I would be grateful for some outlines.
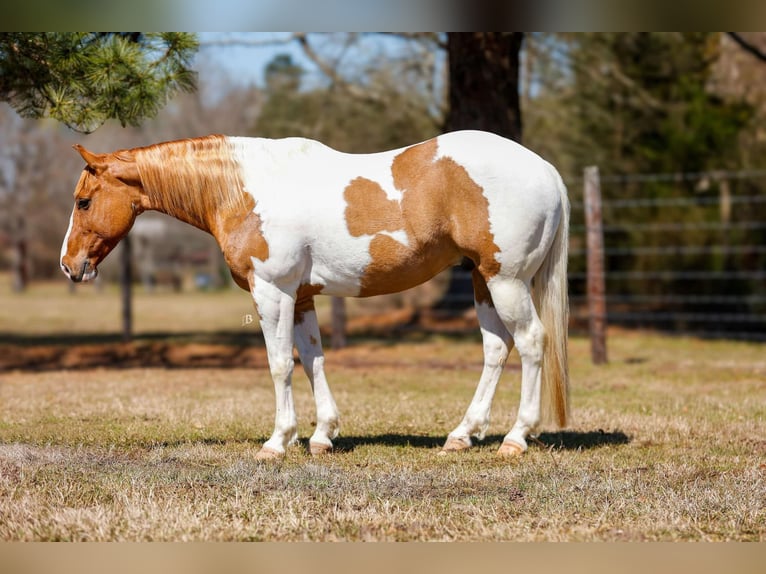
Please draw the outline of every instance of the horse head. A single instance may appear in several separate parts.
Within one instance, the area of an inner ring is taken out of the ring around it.
[[[87,281],[96,277],[98,265],[130,230],[137,215],[145,209],[145,197],[135,159],[130,151],[123,151],[112,154],[95,154],[76,144],[75,148],[87,163],[80,177],[74,193],[74,205],[67,233],[62,244],[60,263],[62,270],[74,282]]]

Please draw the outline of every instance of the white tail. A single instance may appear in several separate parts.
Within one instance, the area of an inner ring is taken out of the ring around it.
[[[545,329],[545,338],[541,371],[541,424],[565,427],[568,421],[569,399],[568,355],[567,346],[569,309],[567,275],[569,214],[570,210],[566,187],[558,174],[556,174],[563,207],[561,219],[552,245],[534,279],[533,295],[535,306]]]

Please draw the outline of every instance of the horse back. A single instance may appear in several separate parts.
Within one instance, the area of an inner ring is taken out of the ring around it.
[[[310,259],[302,262],[304,271],[303,283],[326,285],[325,293],[364,296],[395,292],[420,284],[464,257],[471,258],[487,279],[500,272],[505,261],[517,266],[526,253],[515,253],[511,243],[520,236],[529,237],[540,226],[551,228],[553,221],[549,212],[553,203],[545,161],[514,142],[483,132],[454,132],[399,150],[376,154],[358,155],[339,153],[325,146],[300,143],[305,152],[277,164],[291,167],[277,173],[272,165],[270,178],[255,172],[258,182],[252,185],[264,240],[274,253],[276,266],[291,258],[286,251],[280,256],[279,243],[288,251],[305,248]],[[521,243],[521,252],[535,249],[526,238]],[[539,239],[547,240],[547,231],[537,233]],[[257,263],[265,273],[269,261]]]

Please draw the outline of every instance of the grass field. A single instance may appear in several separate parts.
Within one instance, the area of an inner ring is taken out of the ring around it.
[[[610,364],[597,368],[590,364],[587,340],[571,339],[573,426],[563,431],[541,433],[526,455],[515,462],[493,456],[516,413],[518,397],[518,361],[514,352],[495,400],[489,436],[470,451],[444,457],[436,455],[447,433],[459,422],[472,394],[482,366],[479,338],[414,335],[404,340],[355,340],[349,349],[327,353],[327,370],[343,420],[335,454],[315,460],[305,450],[313,418],[312,400],[304,374],[296,373],[295,390],[302,440],[280,463],[258,464],[252,458],[273,427],[273,388],[265,369],[78,369],[0,373],[0,540],[611,540],[764,540],[766,536],[766,356],[763,345],[664,337],[643,333],[612,332],[609,341]],[[0,302],[0,332],[46,337],[40,323],[55,322],[59,333],[68,333],[75,318],[78,329],[107,333],[112,323],[100,325],[115,296],[78,293],[73,300],[65,291],[33,292],[18,298],[4,293]],[[137,315],[163,331],[204,329],[197,324],[209,314],[219,330],[251,310],[246,296],[162,295],[162,303],[137,300]],[[103,305],[91,318],[82,310]]]

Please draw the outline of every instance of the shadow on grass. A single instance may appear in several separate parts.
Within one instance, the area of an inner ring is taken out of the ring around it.
[[[607,432],[601,429],[594,431],[565,431],[541,433],[537,438],[544,446],[550,448],[567,450],[590,449],[606,446],[628,444],[631,440],[629,436],[620,431]]]
[[[565,431],[541,433],[536,440],[529,440],[530,447],[549,448],[567,450],[585,450],[607,446],[628,444],[631,440],[626,434],[620,431],[607,432],[600,429],[595,431]],[[334,442],[336,451],[352,451],[359,446],[372,445],[378,445],[396,447],[409,447],[430,449],[441,447],[446,440],[446,435],[424,435],[389,433],[377,435],[338,437]],[[477,444],[490,445],[494,444],[501,445],[504,435],[490,435]]]
[[[333,441],[334,445],[334,450],[341,452],[346,451],[352,451],[359,446],[377,445],[393,447],[410,447],[427,449],[441,447],[446,439],[446,435],[422,435],[390,433],[384,433],[386,434],[361,436],[340,436]]]
[[[528,440],[530,449],[541,448],[559,450],[587,450],[606,446],[628,444],[631,438],[619,431],[609,432],[599,431],[564,431],[552,433],[543,433],[535,439]],[[364,446],[381,446],[395,448],[440,449],[446,440],[446,435],[428,435],[388,433],[373,435],[341,436],[333,440],[335,453],[353,452],[357,448]],[[198,437],[188,436],[165,440],[149,440],[127,441],[135,446],[148,449],[161,448],[173,448],[192,445],[221,446],[236,444],[245,444],[257,449],[267,440],[268,436],[238,436],[216,435]],[[496,448],[502,443],[504,435],[488,435],[484,440],[474,442],[477,446],[481,445]],[[308,452],[309,448],[309,438],[302,438],[298,440],[301,448]]]

